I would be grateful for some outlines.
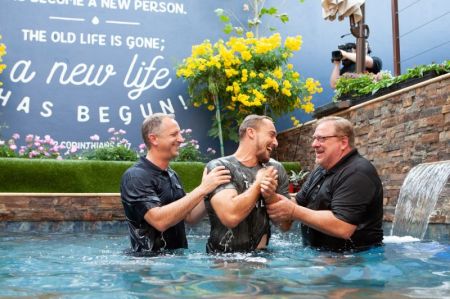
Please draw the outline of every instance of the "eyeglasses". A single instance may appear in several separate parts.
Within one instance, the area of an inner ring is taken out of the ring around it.
[[[320,143],[324,143],[328,138],[338,137],[342,137],[344,136],[336,135],[332,135],[330,136],[312,136],[313,142],[316,140]]]

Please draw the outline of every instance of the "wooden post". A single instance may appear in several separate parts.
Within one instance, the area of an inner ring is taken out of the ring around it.
[[[398,8],[398,0],[391,0],[391,5],[392,23],[392,27],[393,49],[393,53],[394,75],[398,77],[401,73],[400,54],[400,44],[399,29]]]

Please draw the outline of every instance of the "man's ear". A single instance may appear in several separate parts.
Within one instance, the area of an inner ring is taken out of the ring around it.
[[[343,136],[341,139],[341,145],[342,149],[345,149],[349,147],[349,140],[348,136]]]
[[[149,141],[152,146],[158,145],[158,138],[156,134],[151,133],[147,135],[147,137]]]
[[[247,128],[246,131],[247,134],[250,139],[253,139],[255,137],[256,131],[254,128]]]

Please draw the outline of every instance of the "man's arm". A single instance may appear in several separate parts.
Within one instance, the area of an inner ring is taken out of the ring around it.
[[[147,211],[144,217],[147,222],[158,230],[162,232],[173,226],[186,218],[189,213],[202,201],[204,197],[218,186],[229,182],[230,180],[229,170],[227,170],[222,165],[212,170],[210,173],[203,177],[202,182],[198,187],[182,198],[164,206],[152,208]]]
[[[344,239],[349,239],[356,230],[357,226],[338,219],[330,210],[322,210],[316,211],[300,206],[293,202],[287,199],[283,199],[278,202],[272,204],[267,207],[270,218],[275,221],[299,220],[306,225],[311,227],[328,235]]]
[[[357,54],[353,52],[349,52],[342,50],[340,50],[344,59],[346,59],[345,58],[354,62],[355,64],[357,59]],[[373,66],[374,61],[373,61],[372,57],[367,54],[365,56],[365,67],[368,68],[372,68]]]
[[[234,228],[247,217],[255,206],[256,202],[260,196],[261,182],[264,176],[266,169],[260,169],[257,174],[254,183],[244,192],[238,195],[236,189],[224,189],[215,194],[211,199],[211,205],[222,224],[229,228]]]
[[[340,78],[340,61],[334,61],[334,63],[330,78],[330,84],[331,88],[335,89],[336,87],[337,80]]]

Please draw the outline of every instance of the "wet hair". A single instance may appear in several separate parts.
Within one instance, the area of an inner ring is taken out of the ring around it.
[[[162,123],[163,119],[168,118],[174,119],[174,115],[172,114],[156,113],[147,117],[142,124],[141,128],[141,132],[143,140],[148,149],[150,149],[151,145],[148,139],[148,135],[151,134],[159,134],[160,132],[160,127]]]
[[[263,115],[259,115],[251,114],[253,115],[249,115],[244,119],[239,128],[239,139],[242,139],[245,135],[248,128],[250,128],[257,129],[262,121],[265,119],[269,120],[269,121],[273,122],[272,118]]]
[[[316,127],[323,123],[328,122],[332,122],[334,127],[335,133],[336,135],[341,136],[347,136],[349,141],[349,146],[354,149],[354,139],[355,141],[354,133],[354,129],[352,123],[348,120],[344,118],[336,116],[328,116],[323,118],[322,118],[317,121],[317,125]]]

